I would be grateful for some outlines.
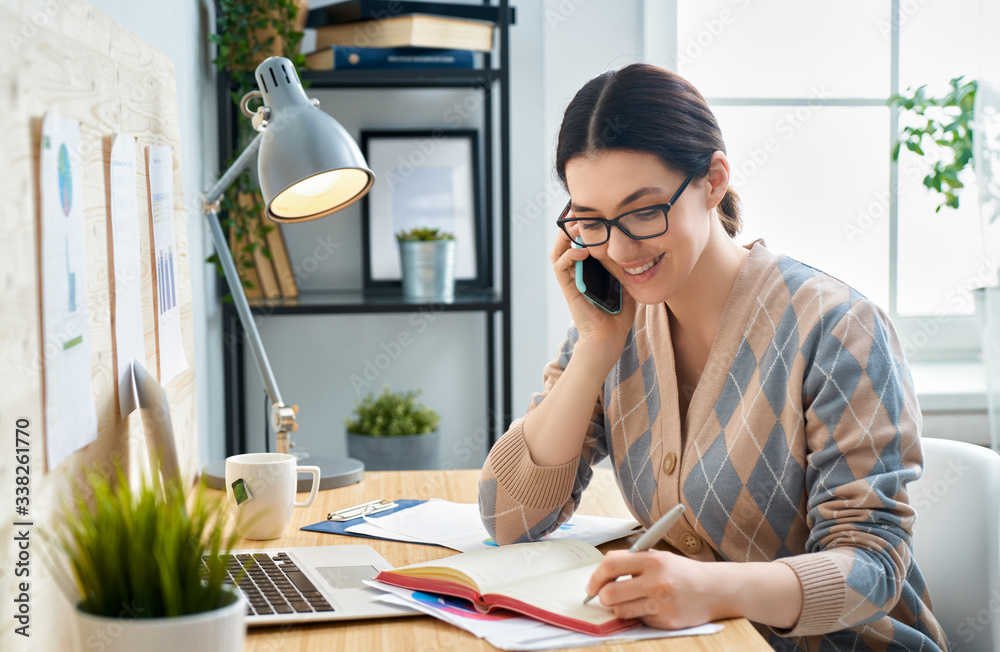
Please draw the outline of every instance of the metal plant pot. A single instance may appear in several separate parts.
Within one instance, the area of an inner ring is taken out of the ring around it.
[[[366,470],[432,470],[440,468],[439,456],[441,435],[439,430],[430,433],[406,436],[378,437],[347,432],[348,456],[363,461]]]
[[[428,301],[451,302],[454,297],[455,277],[456,243],[454,239],[425,241],[398,241],[401,261],[403,295],[405,299],[415,301]]]

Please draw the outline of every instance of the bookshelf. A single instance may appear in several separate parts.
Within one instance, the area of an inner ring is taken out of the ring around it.
[[[485,349],[482,360],[485,377],[487,450],[510,424],[512,408],[511,392],[510,187],[509,30],[515,19],[508,0],[483,0],[483,4],[498,8],[494,50],[483,54],[481,67],[474,69],[328,70],[300,72],[304,84],[310,89],[384,89],[388,92],[404,92],[408,89],[463,88],[483,95],[481,145],[482,204],[487,232],[492,235],[493,245],[485,250],[487,271],[484,288],[456,287],[456,297],[452,303],[426,304],[437,311],[485,314]],[[316,315],[402,313],[421,308],[421,304],[403,300],[401,290],[357,290],[347,291],[303,291],[294,299],[253,299],[250,303],[255,315]],[[233,306],[223,304],[223,335],[226,432],[226,455],[247,452],[245,372],[243,330]],[[236,121],[244,119],[230,101],[227,74],[221,73],[217,84],[219,115],[219,160],[227,160],[235,150]]]

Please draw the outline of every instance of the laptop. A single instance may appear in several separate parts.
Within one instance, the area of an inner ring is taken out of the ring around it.
[[[420,615],[419,611],[377,601],[382,592],[364,585],[363,580],[371,579],[380,571],[393,567],[369,545],[333,545],[327,546],[237,550],[230,551],[223,559],[230,575],[229,583],[235,583],[247,600],[246,622],[248,626],[257,626]]]
[[[394,568],[377,552],[368,545],[332,545],[327,546],[232,550],[223,557],[230,580],[247,599],[247,626],[260,626],[419,615],[419,611],[378,601],[381,592],[363,584],[364,580],[372,579],[379,571]],[[132,373],[152,468],[156,468],[155,460],[160,460],[160,472],[166,477],[179,473],[175,441],[166,393],[156,380],[139,364],[132,363]]]

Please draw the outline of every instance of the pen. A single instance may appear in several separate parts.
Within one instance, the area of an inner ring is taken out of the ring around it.
[[[678,504],[664,515],[654,524],[629,548],[628,552],[633,553],[644,552],[648,550],[657,542],[662,539],[666,532],[673,527],[680,518],[685,510],[684,504]],[[585,604],[589,603],[597,595],[590,595],[588,594],[583,602]]]

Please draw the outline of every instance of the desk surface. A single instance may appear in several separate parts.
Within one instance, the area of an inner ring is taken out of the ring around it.
[[[299,527],[323,520],[328,512],[370,500],[436,497],[457,502],[476,502],[478,470],[440,471],[367,472],[362,482],[351,486],[320,492],[312,507],[294,510],[293,518],[283,539],[268,541],[237,540],[237,548],[264,548],[298,546],[369,544],[396,567],[440,558],[456,553],[446,548],[303,531]],[[249,652],[309,652],[319,650],[469,650],[496,651],[494,647],[464,631],[431,617],[417,616],[379,620],[342,622],[316,625],[251,628],[248,633],[245,650]],[[603,651],[638,652],[654,649],[671,652],[709,652],[732,650],[769,652],[771,648],[746,619],[725,620],[723,631],[715,635],[653,640],[601,646]],[[579,513],[611,516],[630,517],[609,469],[595,469],[595,477],[585,494]]]

